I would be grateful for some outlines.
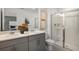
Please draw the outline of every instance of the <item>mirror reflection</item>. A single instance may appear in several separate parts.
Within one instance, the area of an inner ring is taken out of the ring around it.
[[[0,10],[0,32],[2,27],[1,26],[2,22],[1,17],[1,7]]]
[[[39,21],[38,17],[39,13],[38,15],[39,12],[38,9],[34,8],[36,9],[30,8],[4,8],[4,13],[3,26],[4,24],[3,29],[5,31],[10,31],[23,30],[27,31],[30,30],[34,30],[39,29]],[[22,29],[23,28],[25,29]]]

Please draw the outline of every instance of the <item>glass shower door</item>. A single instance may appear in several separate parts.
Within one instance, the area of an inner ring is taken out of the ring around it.
[[[59,15],[53,15],[52,17],[52,21],[51,25],[52,23],[51,30],[52,34],[51,32],[52,41],[53,40],[56,42],[54,43],[62,47],[63,47],[63,16]]]

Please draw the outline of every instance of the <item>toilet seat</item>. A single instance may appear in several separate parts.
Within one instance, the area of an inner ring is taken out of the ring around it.
[[[46,40],[47,44],[51,45],[55,44],[55,41],[51,40],[52,39],[48,39]]]

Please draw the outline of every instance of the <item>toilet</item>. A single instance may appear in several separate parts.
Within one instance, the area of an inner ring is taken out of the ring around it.
[[[58,44],[54,44],[57,43],[53,40],[49,39],[46,40],[47,46],[47,50],[50,51],[73,51],[71,49],[65,48],[62,47],[57,45]]]
[[[53,49],[53,45],[54,47],[55,43],[53,40],[49,39],[46,40],[47,45],[47,49],[48,51],[52,51]]]

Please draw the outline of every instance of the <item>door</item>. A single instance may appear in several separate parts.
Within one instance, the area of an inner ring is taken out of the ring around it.
[[[52,23],[51,29],[52,34],[51,32],[52,41],[53,39],[57,45],[62,46],[63,46],[63,16],[59,15],[53,15],[52,18],[51,23],[52,21],[51,25]]]
[[[65,48],[68,48],[72,50],[79,50],[79,15],[78,11],[75,15],[74,13],[76,12],[72,13],[74,12],[70,12],[66,14],[65,15],[65,40],[66,40],[65,44]],[[70,14],[71,14],[71,15],[70,16]]]

